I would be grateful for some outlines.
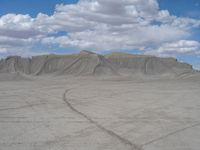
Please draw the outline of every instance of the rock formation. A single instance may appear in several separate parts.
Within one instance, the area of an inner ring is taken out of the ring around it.
[[[149,75],[172,75],[177,76],[188,73],[193,73],[194,71],[191,65],[184,63],[179,63],[176,59],[172,58],[161,58],[153,56],[141,55],[135,55],[123,53],[113,53],[106,55],[100,55],[92,52],[86,51],[82,51],[78,54],[64,55],[49,55],[35,56],[31,58],[24,58],[16,56],[9,57],[0,61],[0,73],[15,73],[17,72],[29,75],[42,75],[46,74],[65,75],[86,76],[93,75],[97,76],[102,75],[132,75],[136,74]]]

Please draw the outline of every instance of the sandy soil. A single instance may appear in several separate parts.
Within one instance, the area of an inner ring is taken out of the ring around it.
[[[142,80],[123,78],[119,78],[107,79],[79,77],[80,78],[62,77],[52,78],[54,77],[43,76],[30,80],[10,81],[0,82],[0,150],[199,150],[200,144],[200,76],[192,76],[184,79]]]

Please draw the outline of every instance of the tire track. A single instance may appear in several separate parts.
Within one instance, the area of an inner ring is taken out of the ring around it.
[[[194,124],[190,126],[188,126],[186,127],[175,131],[167,134],[165,135],[152,140],[146,143],[142,144],[142,147],[146,146],[151,144],[162,140],[176,134],[184,131],[195,127],[200,126],[200,123],[195,123],[197,124]]]
[[[142,150],[142,148],[133,143],[127,139],[126,139],[122,137],[116,133],[102,126],[102,125],[95,121],[87,115],[82,112],[81,112],[72,106],[72,105],[66,97],[66,94],[71,90],[66,90],[63,95],[63,99],[64,101],[67,105],[72,111],[86,119],[92,124],[94,125],[101,130],[112,137],[120,141],[122,144],[130,146],[131,150]]]
[[[1,108],[0,111],[14,110],[23,109],[25,109],[31,107],[43,105],[46,105],[46,103],[39,103],[37,104],[30,104],[16,107],[8,108]]]

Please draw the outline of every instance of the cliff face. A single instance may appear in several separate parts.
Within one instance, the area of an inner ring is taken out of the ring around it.
[[[38,75],[48,74],[65,75],[75,75],[79,76],[86,75],[116,75],[125,74],[130,75],[134,74],[155,75],[161,75],[165,74],[180,75],[186,73],[191,73],[194,71],[191,65],[184,63],[179,63],[176,59],[170,58],[162,58],[150,56],[140,55],[134,55],[122,53],[113,53],[105,56],[94,53],[87,51],[83,51],[78,54],[66,55],[51,55],[35,56],[31,58],[22,58],[18,56],[9,57],[0,61],[0,73],[11,73],[20,72],[25,74]]]
[[[129,72],[134,73],[138,73],[148,75],[170,74],[178,75],[189,72],[193,72],[194,71],[191,65],[185,63],[181,63],[176,60],[177,59],[171,58],[161,58],[152,56],[142,55],[134,55],[122,53],[115,53],[105,56],[107,60],[108,60],[114,64],[118,67],[118,71],[122,73]]]
[[[9,57],[5,59],[0,61],[0,73],[9,73],[22,72],[26,74],[29,74],[30,72],[30,62],[31,60],[27,58],[22,58],[18,56],[12,56],[14,57]]]

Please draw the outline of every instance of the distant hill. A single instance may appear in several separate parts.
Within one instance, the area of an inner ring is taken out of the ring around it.
[[[117,53],[117,52],[106,55],[101,55],[88,51],[82,51],[78,54],[64,55],[49,55],[35,56],[31,58],[24,58],[17,56],[12,56],[7,58],[0,61],[0,73],[14,73],[18,72],[29,75],[42,75],[47,74],[64,75],[85,76],[122,75],[137,75],[135,74],[144,75],[168,75],[179,76],[183,74],[189,73],[193,73],[194,71],[191,65],[184,63],[179,62],[173,58],[161,58],[153,56],[143,55],[135,55],[124,53]]]

